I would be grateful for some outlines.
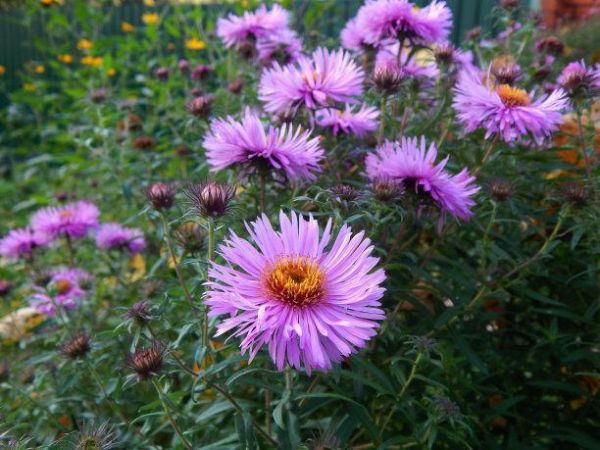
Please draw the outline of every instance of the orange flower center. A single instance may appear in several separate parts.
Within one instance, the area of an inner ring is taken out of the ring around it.
[[[62,219],[70,219],[74,215],[73,211],[69,210],[59,211],[59,217]]]
[[[56,289],[59,295],[60,294],[64,294],[68,292],[71,288],[71,284],[68,280],[62,279],[60,279],[56,281]]]
[[[512,87],[506,84],[503,84],[497,87],[496,91],[504,104],[509,107],[522,106],[526,106],[530,104],[530,99],[528,93],[524,90]]]
[[[266,269],[263,281],[264,287],[268,294],[274,298],[290,306],[301,308],[319,303],[324,297],[325,291],[324,287],[325,275],[321,270],[317,262],[311,258],[303,256],[294,256],[292,257],[282,257],[274,264]]]

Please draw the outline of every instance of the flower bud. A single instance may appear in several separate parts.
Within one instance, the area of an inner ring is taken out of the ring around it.
[[[133,142],[133,148],[139,150],[148,150],[153,148],[155,144],[155,142],[154,138],[147,136],[140,136],[136,138],[135,138]]]
[[[143,324],[148,322],[152,319],[151,310],[152,305],[150,301],[144,300],[134,304],[133,306],[126,311],[125,316],[127,319],[131,319],[139,324]]]
[[[192,254],[197,253],[203,250],[206,237],[206,232],[203,227],[193,222],[188,222],[181,225],[174,231],[173,236],[177,243],[183,248],[186,253],[190,253]]]
[[[212,95],[203,95],[193,98],[186,106],[187,110],[192,114],[197,117],[204,117],[210,115],[213,99]]]
[[[179,71],[183,74],[187,74],[189,72],[190,66],[189,61],[185,59],[180,59],[178,63],[178,67]]]
[[[380,201],[385,202],[391,202],[396,200],[402,197],[405,190],[403,184],[399,182],[392,180],[383,179],[379,179],[374,181],[371,185],[371,189],[375,198]]]
[[[228,83],[228,88],[227,86],[228,91],[234,94],[236,94],[240,93],[243,88],[244,84],[243,80],[241,79],[235,79]]]
[[[202,183],[194,184],[187,187],[185,193],[192,207],[203,217],[220,217],[227,213],[229,209],[229,205],[235,194],[235,190],[232,186],[212,181]]]
[[[506,201],[512,194],[512,187],[511,183],[505,180],[501,179],[497,179],[490,182],[489,187],[490,194],[493,199],[499,202]]]
[[[170,75],[170,71],[169,68],[165,67],[160,67],[154,70],[154,76],[158,79],[162,81],[166,81],[168,80]]]
[[[103,88],[99,88],[101,89],[92,90],[89,95],[91,101],[96,104],[101,103],[106,99],[107,95],[107,90]]]
[[[161,182],[152,184],[146,191],[146,194],[148,199],[152,205],[156,210],[166,210],[170,208],[173,204],[174,199],[175,195],[175,190],[171,185]]]
[[[381,67],[376,67],[373,74],[373,82],[379,92],[383,94],[388,95],[393,93],[397,91],[402,81],[402,78],[400,74],[394,71],[387,68]]]

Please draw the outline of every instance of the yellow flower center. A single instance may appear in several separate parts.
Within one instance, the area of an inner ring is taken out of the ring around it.
[[[530,98],[527,92],[521,89],[516,88],[509,86],[511,85],[503,84],[496,88],[496,92],[497,92],[501,100],[505,105],[509,107],[522,106],[526,106],[530,104]]]
[[[281,257],[275,264],[274,264],[265,271],[263,279],[263,285],[267,293],[272,297],[290,306],[301,308],[319,303],[324,298],[325,292],[324,285],[325,279],[325,275],[321,270],[317,262],[311,258],[303,256]]]
[[[59,279],[56,283],[56,291],[60,294],[64,294],[68,292],[71,288],[71,283],[67,280],[63,279]]]

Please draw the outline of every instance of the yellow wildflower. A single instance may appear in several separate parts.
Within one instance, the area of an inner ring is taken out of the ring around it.
[[[86,56],[82,58],[80,62],[84,65],[90,66],[93,67],[97,67],[101,66],[103,62],[103,58],[101,57]]]
[[[39,74],[43,74],[45,71],[45,67],[42,65],[36,65],[34,69],[35,73]]]
[[[6,72],[6,67],[2,65],[0,65],[0,76],[4,75]]]
[[[90,40],[83,38],[84,39],[80,39],[77,44],[77,48],[80,50],[88,50],[92,48],[93,46],[93,42]]]
[[[40,0],[40,3],[41,5],[46,7],[54,5],[63,4],[63,0]]]
[[[37,89],[35,84],[31,83],[25,83],[23,86],[24,90],[28,91],[29,92],[33,92]]]
[[[146,13],[142,15],[142,20],[145,24],[150,25],[154,25],[158,23],[159,21],[159,15],[156,13]]]
[[[135,31],[135,26],[128,22],[125,22],[125,21],[121,23],[121,30],[125,33],[131,33]]]
[[[116,75],[116,69],[112,68],[109,68],[106,72],[106,73],[108,77],[112,77]]]
[[[73,61],[73,57],[69,54],[62,54],[58,56],[58,60],[63,63],[66,64],[71,64]]]
[[[197,38],[191,38],[185,41],[185,47],[191,50],[202,50],[206,48],[206,43],[203,41]]]
[[[155,1],[153,0],[144,0],[144,5],[150,7],[155,6]]]

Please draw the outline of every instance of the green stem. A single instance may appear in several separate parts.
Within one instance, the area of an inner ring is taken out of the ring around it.
[[[418,366],[423,357],[423,353],[419,352],[412,365],[411,370],[407,379],[400,392],[396,398],[396,400],[388,415],[386,417],[382,425],[380,437],[381,438],[388,424],[396,410],[398,404],[414,379],[417,371]]]
[[[210,263],[214,260],[215,244],[215,226],[214,219],[209,217],[207,220],[208,222],[208,237],[207,260],[207,265],[210,269]],[[208,309],[206,305],[204,305],[203,316],[203,344],[206,349],[209,345],[209,326]],[[207,279],[208,281],[208,274]]]
[[[193,450],[193,447],[183,434],[177,423],[171,414],[170,410],[164,399],[162,391],[157,381],[153,377],[152,382],[157,392],[160,401],[171,425],[175,432],[181,440],[186,448],[189,450]]]
[[[260,213],[264,214],[266,210],[266,174],[261,169],[259,176],[259,189],[260,187],[259,196],[259,201]]]
[[[128,424],[130,421],[118,407],[116,403],[112,399],[106,390],[103,384],[99,375],[96,370],[87,358],[83,358],[84,363],[88,369],[101,391],[104,398],[114,413],[118,415],[125,424]]]
[[[380,125],[378,139],[378,143],[380,146],[383,142],[384,138],[385,125],[385,121],[387,102],[387,96],[383,95],[381,99],[380,108]]]
[[[170,257],[173,262],[177,278],[181,287],[184,292],[186,298],[190,305],[194,317],[197,317],[197,312],[195,307],[194,302],[185,282],[175,251],[170,238],[170,228],[167,219],[162,212],[159,214],[163,223],[165,241],[167,245]]]

